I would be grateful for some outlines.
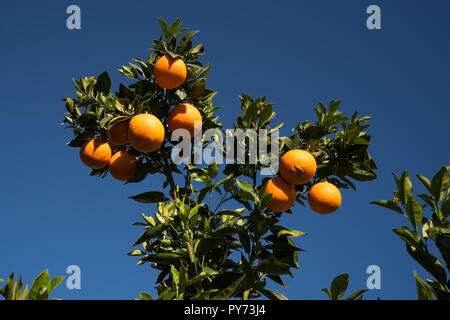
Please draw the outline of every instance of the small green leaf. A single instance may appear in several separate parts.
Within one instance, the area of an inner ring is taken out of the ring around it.
[[[449,186],[450,182],[450,178],[448,173],[448,169],[446,167],[442,167],[438,172],[433,178],[431,184],[431,193],[435,199],[439,202],[442,200],[447,193]]]
[[[423,184],[427,189],[430,193],[431,191],[431,183],[429,179],[421,175],[417,174],[416,175],[418,178]]]
[[[200,254],[205,254],[218,247],[225,239],[220,237],[213,237],[211,238],[204,238],[199,241],[196,252]]]
[[[356,291],[346,298],[346,300],[358,300],[362,299],[362,298],[364,294],[364,293],[368,291],[367,289],[362,289],[364,290],[358,290]]]
[[[409,219],[413,225],[416,230],[417,230],[421,223],[423,218],[423,209],[419,202],[411,195],[408,195],[406,199],[406,210],[408,214]]]
[[[36,277],[34,281],[30,290],[29,299],[32,300],[41,300],[45,294],[45,293],[40,290],[43,288],[49,288],[50,284],[50,278],[49,280],[48,270],[46,269],[40,274]]]
[[[170,200],[169,199],[165,197],[164,193],[157,191],[149,191],[151,192],[146,192],[130,197],[129,198],[142,203],[155,203],[164,202],[168,200]]]
[[[372,204],[378,205],[383,207],[397,212],[401,214],[403,214],[402,208],[392,201],[388,200],[380,200],[378,201],[369,202]]]
[[[264,289],[258,289],[257,291],[259,292],[271,300],[287,300],[289,299],[282,294],[274,290]]]
[[[219,171],[219,167],[217,163],[215,161],[208,165],[208,176],[212,179],[214,179],[217,175]]]
[[[153,300],[153,299],[150,294],[144,292],[140,292],[139,294],[140,300]]]
[[[324,288],[320,290],[324,292],[328,295],[328,296],[330,300],[332,300],[332,296],[330,290],[328,288]]]
[[[399,197],[402,203],[406,203],[408,196],[412,196],[413,187],[411,182],[409,176],[408,172],[404,172],[401,177],[398,183],[398,187]]]
[[[270,275],[276,275],[291,274],[290,269],[290,265],[272,256],[265,259],[261,260],[256,268],[257,271]]]
[[[249,235],[246,229],[240,229],[238,232],[239,239],[244,249],[247,253],[249,253],[251,248],[251,243]]]
[[[300,231],[288,229],[288,228],[276,225],[274,225],[271,227],[271,231],[278,237],[285,235],[285,236],[296,237],[304,235],[306,235],[306,233]]]
[[[238,288],[243,279],[245,278],[245,274],[243,274],[240,276],[227,287],[221,290],[219,293],[212,297],[212,300],[226,300],[232,297]]]
[[[63,281],[65,277],[63,276],[59,276],[61,277],[56,277],[50,280],[50,286],[49,284],[48,294],[50,295],[51,292]]]
[[[349,274],[348,276],[347,272],[336,277],[332,282],[330,290],[331,294],[331,300],[340,300],[348,286],[349,280]]]
[[[396,234],[409,245],[416,247],[421,243],[420,237],[416,231],[411,230],[406,227],[402,227],[402,229],[393,229],[393,232]]]
[[[415,270],[414,271],[414,275],[416,280],[416,284],[418,299],[421,300],[434,300],[434,299],[431,288],[426,284],[423,281],[419,276]]]
[[[107,72],[106,71],[104,72],[98,76],[97,81],[97,82],[94,87],[94,91],[97,92],[101,93],[108,94],[109,91],[111,87],[111,81],[109,76]]]

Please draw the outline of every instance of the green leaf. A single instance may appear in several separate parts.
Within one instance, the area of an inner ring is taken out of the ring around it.
[[[167,38],[169,35],[167,28],[167,26],[166,22],[162,19],[161,18],[157,18],[157,19],[159,22],[161,28],[165,37]]]
[[[139,300],[153,300],[153,299],[150,294],[144,292],[140,292],[139,295]]]
[[[332,296],[330,290],[328,288],[324,288],[320,290],[324,292],[328,295],[328,296],[330,300],[332,300]]]
[[[176,31],[178,30],[182,23],[180,19],[178,17],[177,20],[168,27],[167,30],[168,34],[174,36]]]
[[[41,300],[48,297],[48,290],[46,294],[43,290],[42,292],[41,289],[46,287],[47,291],[50,285],[50,281],[48,271],[46,268],[43,272],[36,277],[30,290],[29,299],[32,300]]]
[[[48,294],[50,295],[51,292],[63,281],[65,277],[63,276],[59,276],[61,277],[56,277],[50,280],[50,286],[49,284]]]
[[[356,291],[346,298],[346,300],[357,300],[362,299],[363,296],[366,291],[369,291],[366,289],[362,289],[364,290],[358,290]]]
[[[251,243],[250,238],[248,232],[244,229],[240,229],[238,232],[239,239],[245,251],[245,252],[249,253],[251,248]]]
[[[423,209],[419,202],[411,195],[409,195],[406,199],[406,210],[408,214],[409,219],[416,230],[418,230],[418,228],[421,224],[423,217]]]
[[[212,179],[214,179],[217,175],[219,171],[219,167],[217,163],[215,161],[208,165],[208,176]]]
[[[406,227],[402,227],[402,229],[393,229],[393,232],[396,234],[409,245],[416,247],[421,243],[421,241],[420,237],[416,231],[411,230]]]
[[[434,208],[435,204],[434,206],[433,200],[431,196],[427,194],[418,194],[417,196],[420,198],[425,202],[432,208]]]
[[[398,183],[398,189],[399,197],[402,203],[406,203],[408,196],[412,196],[413,187],[411,182],[409,176],[408,172],[403,172],[403,173]]]
[[[146,255],[144,254],[146,253],[141,250],[134,250],[130,252],[126,255],[133,256],[139,256]]]
[[[442,228],[441,228],[435,233],[437,233],[436,238],[436,245],[444,260],[448,269],[450,269],[450,229]],[[433,237],[434,230],[438,228],[434,228],[430,230],[430,237]]]
[[[388,200],[380,200],[378,201],[369,202],[372,204],[378,205],[383,207],[397,212],[401,214],[403,214],[402,208],[392,201]]]
[[[439,202],[442,200],[447,193],[449,186],[450,182],[450,178],[448,173],[448,169],[446,167],[442,167],[438,172],[433,178],[431,184],[431,193],[435,199]]]
[[[439,282],[435,280],[433,280],[427,279],[426,281],[431,288],[437,300],[450,300],[450,291],[447,287],[447,286],[442,284]]]
[[[419,276],[415,270],[414,271],[414,275],[416,280],[416,284],[418,299],[421,300],[434,300],[434,299],[431,288],[425,283],[423,281]]]
[[[111,81],[109,76],[107,72],[106,71],[104,72],[98,76],[97,81],[94,87],[94,91],[97,92],[101,93],[108,94],[109,91],[111,87]]]
[[[221,290],[219,293],[212,297],[212,300],[226,300],[230,298],[234,295],[240,284],[245,277],[245,274],[243,274],[240,276],[227,287]]]
[[[272,256],[265,259],[260,260],[258,265],[256,268],[256,270],[265,274],[272,275],[276,275],[291,274],[290,269],[290,265]]]
[[[142,203],[155,203],[164,202],[168,200],[170,200],[169,199],[165,197],[164,193],[157,191],[149,191],[151,192],[146,192],[130,197],[129,198]]]
[[[415,247],[407,244],[407,251],[410,255],[412,257],[424,268],[437,279],[440,283],[447,283],[447,277],[446,272],[441,262],[437,258],[430,254],[420,247]]]
[[[155,237],[158,237],[160,234],[165,228],[165,226],[161,224],[158,224],[157,226],[146,229],[140,236],[138,239],[132,246],[136,246],[137,245],[145,242]]]
[[[348,286],[349,280],[349,274],[348,276],[347,272],[336,277],[332,282],[330,290],[331,294],[331,300],[340,300]]]
[[[284,282],[280,276],[276,275],[269,275],[268,278],[269,278],[278,284],[286,288],[287,288],[287,286]]]
[[[171,264],[170,270],[172,277],[173,282],[177,285],[178,285],[179,281],[179,273],[177,269],[172,265]]]
[[[28,298],[29,291],[28,290],[28,285],[26,285],[22,292],[16,296],[16,300],[27,300]]]
[[[247,260],[244,256],[245,255],[241,254],[241,259],[242,269],[246,276],[245,280],[245,284],[246,288],[244,289],[250,289],[254,284],[256,278],[255,277],[255,273],[253,267]]]
[[[241,190],[245,191],[249,193],[254,194],[254,190],[252,186],[249,183],[239,179],[237,179],[237,183]]]
[[[285,236],[296,237],[304,235],[306,235],[306,233],[300,231],[288,229],[288,228],[276,225],[274,225],[271,227],[271,231],[278,237]]]
[[[450,195],[447,195],[447,196],[443,203],[442,204],[441,208],[441,212],[444,218],[447,219],[447,218],[450,214]]]
[[[168,252],[162,252],[160,253],[148,255],[142,258],[141,260],[145,262],[153,262],[171,265],[174,265],[179,264],[180,256],[179,254]]]
[[[220,237],[212,237],[210,238],[204,238],[199,241],[196,252],[202,255],[205,254],[218,247],[225,239]]]
[[[266,289],[258,289],[257,291],[259,292],[271,300],[288,300],[288,298],[284,296],[284,295],[274,290]]]
[[[416,175],[418,178],[423,184],[427,189],[430,193],[431,191],[431,183],[429,179],[421,175],[417,174]]]

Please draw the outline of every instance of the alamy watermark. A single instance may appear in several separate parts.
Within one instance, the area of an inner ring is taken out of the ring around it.
[[[80,30],[81,28],[81,10],[79,6],[77,5],[71,5],[67,7],[66,12],[69,15],[66,20],[66,25],[69,30]]]
[[[366,272],[366,273],[371,275],[367,278],[366,285],[369,290],[377,289],[381,289],[381,270],[379,266],[377,265],[371,265],[367,267]]]
[[[81,290],[81,270],[79,266],[77,265],[71,265],[67,267],[66,272],[67,274],[71,274],[67,277],[66,281],[66,285],[67,289],[72,290],[76,289],[77,290]]]
[[[366,19],[366,25],[369,30],[380,30],[381,28],[381,10],[379,6],[375,5],[371,5],[367,8],[366,13],[371,15]]]
[[[177,129],[172,132],[171,141],[178,142],[172,150],[171,157],[174,164],[199,164],[204,163],[208,164],[215,162],[218,164],[262,164],[260,175],[273,175],[278,171],[279,163],[279,130],[255,129],[229,129],[225,130],[225,139],[222,131],[218,129],[209,129],[202,133],[202,126],[201,122],[196,122],[194,126],[194,137],[193,142],[190,132],[185,129]]]

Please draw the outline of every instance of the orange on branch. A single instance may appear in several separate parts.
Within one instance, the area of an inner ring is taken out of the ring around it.
[[[128,143],[128,134],[129,120],[122,121],[111,125],[111,123],[120,118],[127,118],[123,116],[119,116],[113,118],[107,128],[107,135],[110,140],[111,143],[118,146],[124,145]]]
[[[80,158],[85,165],[93,169],[99,169],[103,168],[108,164],[111,157],[111,149],[108,143],[104,141],[97,137],[85,142],[82,146],[80,150]]]
[[[312,186],[308,194],[308,202],[312,210],[320,214],[329,214],[334,212],[340,207],[341,203],[341,194],[338,188],[332,184],[328,182],[321,182]]]
[[[312,154],[307,151],[298,149],[294,149],[287,152],[281,157],[279,170],[281,175],[284,179],[290,183],[297,185],[305,184],[311,180],[314,176],[316,172],[317,168],[316,161]]]
[[[269,180],[265,190],[265,194],[272,194],[272,198],[268,205],[268,209],[275,212],[282,212],[290,209],[293,205],[296,199],[296,192],[293,186],[280,177],[276,177]]]
[[[170,57],[169,55],[165,55],[157,60],[154,69],[154,75],[156,83],[161,87],[167,89],[173,89],[178,87],[183,84],[187,76],[187,69],[185,64],[183,60],[179,57],[175,58]]]
[[[131,119],[129,125],[128,135],[128,139],[131,145],[137,150],[143,152],[152,152],[157,150],[162,144],[164,140],[165,136],[165,130],[163,125],[159,119],[155,116],[151,114],[138,114]]]
[[[170,113],[168,117],[168,127],[172,132],[177,129],[185,129],[189,131],[191,137],[194,137],[195,132],[201,133],[202,117],[200,111],[196,107],[191,104],[187,103],[181,103],[174,108]]]
[[[120,181],[126,181],[133,177],[136,173],[138,164],[139,161],[137,157],[130,154],[126,150],[122,150],[115,153],[111,158],[109,164],[109,170],[111,175],[115,178]]]

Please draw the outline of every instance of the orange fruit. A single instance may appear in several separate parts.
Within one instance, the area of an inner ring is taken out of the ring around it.
[[[157,60],[154,69],[154,75],[156,83],[162,88],[171,89],[177,88],[183,84],[186,78],[187,74],[187,69],[185,64],[181,58],[173,58],[168,55],[165,55]]]
[[[130,144],[137,150],[143,152],[152,152],[157,150],[162,144],[164,140],[165,136],[165,130],[163,125],[159,119],[155,116],[151,114],[138,114],[131,119],[129,124],[128,137]]]
[[[131,155],[126,151],[122,150],[115,153],[111,158],[109,162],[109,170],[111,175],[115,178],[120,181],[126,181],[133,177],[137,170],[138,161],[139,161],[137,157]]]
[[[194,136],[195,131],[201,132],[202,118],[200,111],[196,107],[191,104],[187,103],[181,103],[174,108],[170,113],[168,117],[168,126],[171,131],[178,129],[187,129],[190,133],[191,137],[195,137]]]
[[[290,183],[297,185],[305,184],[311,180],[314,176],[316,172],[317,168],[316,161],[312,154],[307,151],[298,149],[294,149],[287,152],[281,157],[280,162],[279,170],[281,175],[284,179]]]
[[[276,177],[269,180],[266,187],[265,194],[272,194],[272,198],[268,205],[268,209],[275,212],[282,212],[287,210],[292,207],[296,199],[296,192],[293,186],[280,177]]]
[[[80,158],[85,165],[93,169],[99,169],[103,168],[108,164],[111,157],[111,149],[108,143],[101,140],[101,139],[97,137],[85,142],[82,146],[80,150]]]
[[[107,130],[107,135],[110,140],[111,143],[118,146],[124,145],[128,143],[128,131],[129,121],[122,121],[113,125],[108,125]],[[117,116],[119,117],[114,117],[110,122],[110,124],[117,119],[122,118],[127,118],[123,116]]]
[[[312,186],[308,194],[308,202],[312,210],[320,214],[329,214],[335,211],[340,207],[341,203],[341,194],[338,188],[332,184],[327,182],[321,182]]]

